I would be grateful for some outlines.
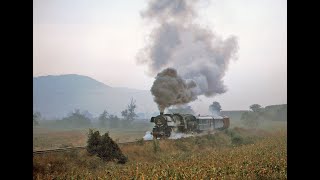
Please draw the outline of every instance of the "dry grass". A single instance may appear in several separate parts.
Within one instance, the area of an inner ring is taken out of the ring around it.
[[[161,140],[159,143],[160,151],[154,152],[154,144],[152,141],[120,146],[123,153],[128,156],[129,162],[124,165],[117,164],[113,162],[106,163],[95,157],[89,156],[85,150],[65,153],[55,153],[44,155],[38,155],[34,156],[34,179],[139,179],[226,179],[287,179],[287,137],[285,129],[274,132],[255,130],[249,130],[241,128],[235,128],[225,132],[221,132],[214,135],[207,135],[200,137],[193,137],[177,140]]]
[[[88,129],[74,130],[53,130],[41,128],[37,128],[36,131],[34,128],[33,139],[33,149],[36,150],[41,150],[58,148],[65,147],[70,146],[68,147],[77,146],[84,146],[86,145]],[[137,139],[141,139],[145,134],[145,131],[123,130],[109,130],[110,136],[112,139],[119,143],[136,141]],[[100,130],[100,132],[105,132],[108,130]]]
[[[34,150],[52,149],[55,148],[70,146],[85,146],[87,137],[86,132],[77,130],[72,130],[70,131],[51,131],[39,133],[34,133],[33,140],[33,146]]]

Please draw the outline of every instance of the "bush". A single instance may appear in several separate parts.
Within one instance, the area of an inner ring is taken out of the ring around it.
[[[244,140],[241,136],[237,135],[231,137],[232,144],[237,145],[239,145],[244,144]]]
[[[225,130],[225,134],[227,134],[231,139],[232,146],[233,145],[240,145],[251,144],[255,141],[251,138],[255,138],[255,136],[253,135],[249,136],[245,134],[247,133],[243,131],[245,130],[238,128],[233,128],[235,129],[231,129]]]
[[[123,164],[127,162],[127,157],[123,155],[122,151],[120,149],[116,143],[110,138],[108,132],[101,136],[99,132],[99,131],[94,132],[90,129],[89,133],[88,138],[87,150],[90,155],[96,155],[104,161],[112,161],[117,158],[119,164],[120,163]]]
[[[100,143],[100,139],[101,137],[99,131],[92,132],[94,131],[91,128],[89,131],[87,145],[87,150],[90,155],[94,155],[98,153],[98,147]]]

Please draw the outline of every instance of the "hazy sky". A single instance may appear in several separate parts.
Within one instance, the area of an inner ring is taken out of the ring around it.
[[[147,7],[147,0],[136,0],[132,1],[124,0],[34,0],[33,45],[33,76],[68,74],[77,74],[89,76],[110,86],[117,87],[125,87],[150,90],[154,79],[146,74],[147,65],[137,65],[136,56],[139,50],[144,47],[152,26],[140,17],[140,11]],[[195,110],[201,112],[206,111],[209,104],[215,100],[220,102],[223,110],[242,109],[247,109],[251,104],[256,103],[266,106],[266,105],[287,103],[287,2],[283,0],[205,0],[200,3],[198,10],[199,17],[197,22],[204,26],[208,27],[224,38],[233,35],[238,37],[239,48],[237,61],[232,61],[224,79],[229,91],[213,98],[201,97],[197,101],[192,103]]]

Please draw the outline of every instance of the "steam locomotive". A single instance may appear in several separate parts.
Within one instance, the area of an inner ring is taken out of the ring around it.
[[[214,116],[196,116],[189,114],[177,114],[179,113],[171,114],[166,114],[160,113],[160,115],[151,118],[150,122],[154,123],[155,125],[153,129],[152,134],[154,138],[169,138],[172,132],[191,133],[199,133],[204,131],[217,130],[221,130],[226,129],[230,126],[230,121],[228,117]]]

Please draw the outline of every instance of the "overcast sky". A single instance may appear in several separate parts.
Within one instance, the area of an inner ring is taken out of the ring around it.
[[[147,37],[151,30],[151,25],[141,18],[140,11],[147,7],[147,0],[136,0],[132,1],[124,0],[34,0],[33,43],[33,76],[69,74],[77,74],[89,76],[110,86],[117,87],[125,87],[148,90],[151,88],[154,78],[147,75],[147,66],[136,64],[136,54],[146,45]],[[232,61],[224,79],[228,91],[221,95],[209,98],[201,96],[198,100],[191,104],[196,111],[204,112],[212,101],[219,101],[223,110],[247,109],[253,103],[261,104],[262,106],[287,103],[287,2],[283,0],[214,0],[210,1],[206,0],[200,3],[198,10],[199,15],[197,22],[202,25],[208,27],[224,38],[233,35],[238,37],[239,48],[237,61]]]

